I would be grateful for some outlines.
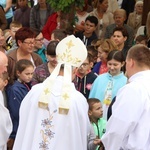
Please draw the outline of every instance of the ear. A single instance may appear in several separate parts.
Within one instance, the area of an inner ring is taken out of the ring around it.
[[[6,86],[8,84],[8,80],[5,80],[4,82],[4,86]]]
[[[90,109],[88,112],[89,118],[92,114],[92,111]]]
[[[18,46],[20,46],[23,42],[20,40],[17,41]]]
[[[125,61],[124,60],[121,64],[121,68],[122,67],[125,65]]]
[[[92,62],[89,63],[89,64],[91,68],[93,67],[94,63]]]
[[[16,71],[16,75],[19,77],[20,76],[20,72],[18,71]]]
[[[125,42],[127,40],[127,36],[125,36],[124,39]]]

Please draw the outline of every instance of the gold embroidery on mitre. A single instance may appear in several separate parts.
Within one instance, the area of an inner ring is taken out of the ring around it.
[[[74,56],[72,56],[71,50],[67,49],[66,48],[65,52],[61,53],[63,54],[58,54],[58,60],[64,61],[69,63],[76,64],[80,63],[81,61],[82,60]]]
[[[68,43],[65,44],[68,46],[68,49],[72,48],[71,47],[75,46],[72,41],[71,39]]]

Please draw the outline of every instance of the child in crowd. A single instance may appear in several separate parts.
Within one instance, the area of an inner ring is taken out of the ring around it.
[[[13,147],[14,142],[16,135],[19,123],[19,111],[21,103],[23,99],[29,91],[31,89],[30,82],[32,78],[34,70],[34,67],[31,61],[30,60],[22,59],[16,63],[15,73],[17,78],[17,79],[11,86],[10,84],[6,90],[8,104],[8,108],[10,112],[10,115],[12,120],[13,126],[13,130],[8,141],[7,145],[8,149],[12,149]]]
[[[93,59],[94,66],[97,62],[98,54],[98,52],[94,46],[90,45],[86,47],[88,48],[87,49],[88,53],[92,55]],[[93,67],[92,66],[92,68],[93,68]]]
[[[16,21],[12,21],[10,24],[10,28],[8,31],[7,29],[5,33],[6,43],[6,49],[9,53],[11,50],[17,49],[18,46],[17,45],[15,39],[15,35],[18,30],[22,27],[22,24]]]
[[[148,46],[148,40],[146,35],[138,35],[135,39],[135,44],[142,44],[146,46]]]
[[[6,72],[3,72],[0,76],[0,90],[2,91],[4,99],[4,105],[7,106],[7,101],[6,97],[5,88],[8,83],[9,78],[8,73],[9,72],[4,71]]]
[[[87,99],[87,101],[89,105],[89,109],[88,113],[90,121],[94,129],[95,134],[97,139],[100,139],[105,132],[106,128],[106,120],[102,118],[103,114],[102,105],[99,99],[93,98],[89,98],[91,99]],[[102,149],[102,147],[99,148],[98,146],[96,150]]]
[[[107,64],[108,72],[102,74],[97,77],[92,86],[90,93],[89,98],[95,98],[100,99],[103,105],[103,115],[104,119],[107,119],[107,111],[110,104],[112,100],[116,95],[119,89],[123,87],[127,82],[127,78],[121,70],[124,65],[125,62],[124,57],[121,51],[117,50],[113,50],[108,54],[107,59]]]
[[[84,31],[82,32],[77,32],[75,35],[75,36],[80,38],[83,42],[85,45],[86,46],[91,45],[91,42],[96,39],[97,39],[97,36],[95,32],[96,29],[98,24],[98,19],[94,16],[88,16],[85,20]]]
[[[47,47],[46,54],[46,55],[48,62],[42,64],[36,67],[33,75],[32,82],[32,86],[36,84],[41,83],[49,76],[50,76],[50,75],[56,66],[57,64],[56,51],[56,47],[59,42],[60,41],[50,41],[50,42]]]
[[[75,80],[74,81],[75,84],[78,91],[80,91],[87,99],[89,95],[89,94],[92,84],[96,78],[98,76],[96,75],[92,72],[91,73],[91,69],[93,66],[93,58],[91,54],[88,54],[87,58],[86,59],[80,67],[78,68]]]
[[[54,31],[53,29],[51,36],[51,40],[56,40],[60,41],[66,37],[67,35],[66,31],[63,29],[55,29]]]

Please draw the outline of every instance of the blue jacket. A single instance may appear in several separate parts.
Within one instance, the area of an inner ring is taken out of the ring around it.
[[[124,86],[127,82],[127,79],[123,72],[121,73],[120,74],[116,76],[112,76],[112,75],[108,73],[104,73],[104,74],[98,76],[95,80],[92,86],[89,96],[89,98],[96,98],[100,100],[102,102],[103,102],[105,95],[106,89],[109,81],[112,80],[113,80],[112,96],[112,100],[115,97],[119,89]]]
[[[30,90],[30,86],[27,87],[27,83],[26,85],[19,82],[20,81],[15,81],[13,85],[9,85],[6,90],[7,99],[8,103],[8,108],[10,112],[10,115],[12,120],[13,126],[13,130],[10,136],[10,138],[16,139],[15,138],[18,127],[19,123],[19,111],[21,103],[23,99],[29,91]]]

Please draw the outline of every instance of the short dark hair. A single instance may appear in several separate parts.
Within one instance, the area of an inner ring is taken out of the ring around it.
[[[57,40],[61,41],[63,39],[67,36],[67,33],[66,33],[65,29],[57,29],[53,30],[51,34],[54,34],[54,39]]]
[[[89,16],[85,19],[85,23],[86,21],[90,21],[90,22],[95,24],[96,27],[98,25],[98,21],[97,17],[93,16]]]
[[[107,61],[109,61],[113,59],[117,61],[123,63],[121,62],[125,61],[124,55],[123,55],[122,51],[117,50],[113,50],[109,52],[107,59]]]
[[[148,39],[146,35],[138,35],[135,39],[136,43],[138,40],[138,42],[145,41],[146,45],[148,43]]]
[[[59,42],[60,41],[50,41],[50,42],[47,47],[47,52],[46,50],[47,54],[48,55],[54,55],[55,57],[56,53],[56,48]]]
[[[96,58],[98,54],[98,52],[95,48],[95,46],[89,45],[88,44],[87,48],[88,53],[90,53],[94,59],[95,56]]]
[[[15,35],[16,42],[18,45],[18,40],[22,41],[22,43],[25,39],[30,38],[35,38],[35,34],[34,33],[30,28],[26,27],[23,27],[21,28],[17,31]]]
[[[89,110],[92,110],[93,109],[93,105],[96,103],[100,103],[101,101],[99,99],[95,98],[90,98],[86,100],[88,101],[87,102],[89,106]]]
[[[128,33],[125,27],[116,27],[115,29],[114,27],[113,33],[114,35],[114,32],[119,31],[121,32],[124,37],[128,37]]]

